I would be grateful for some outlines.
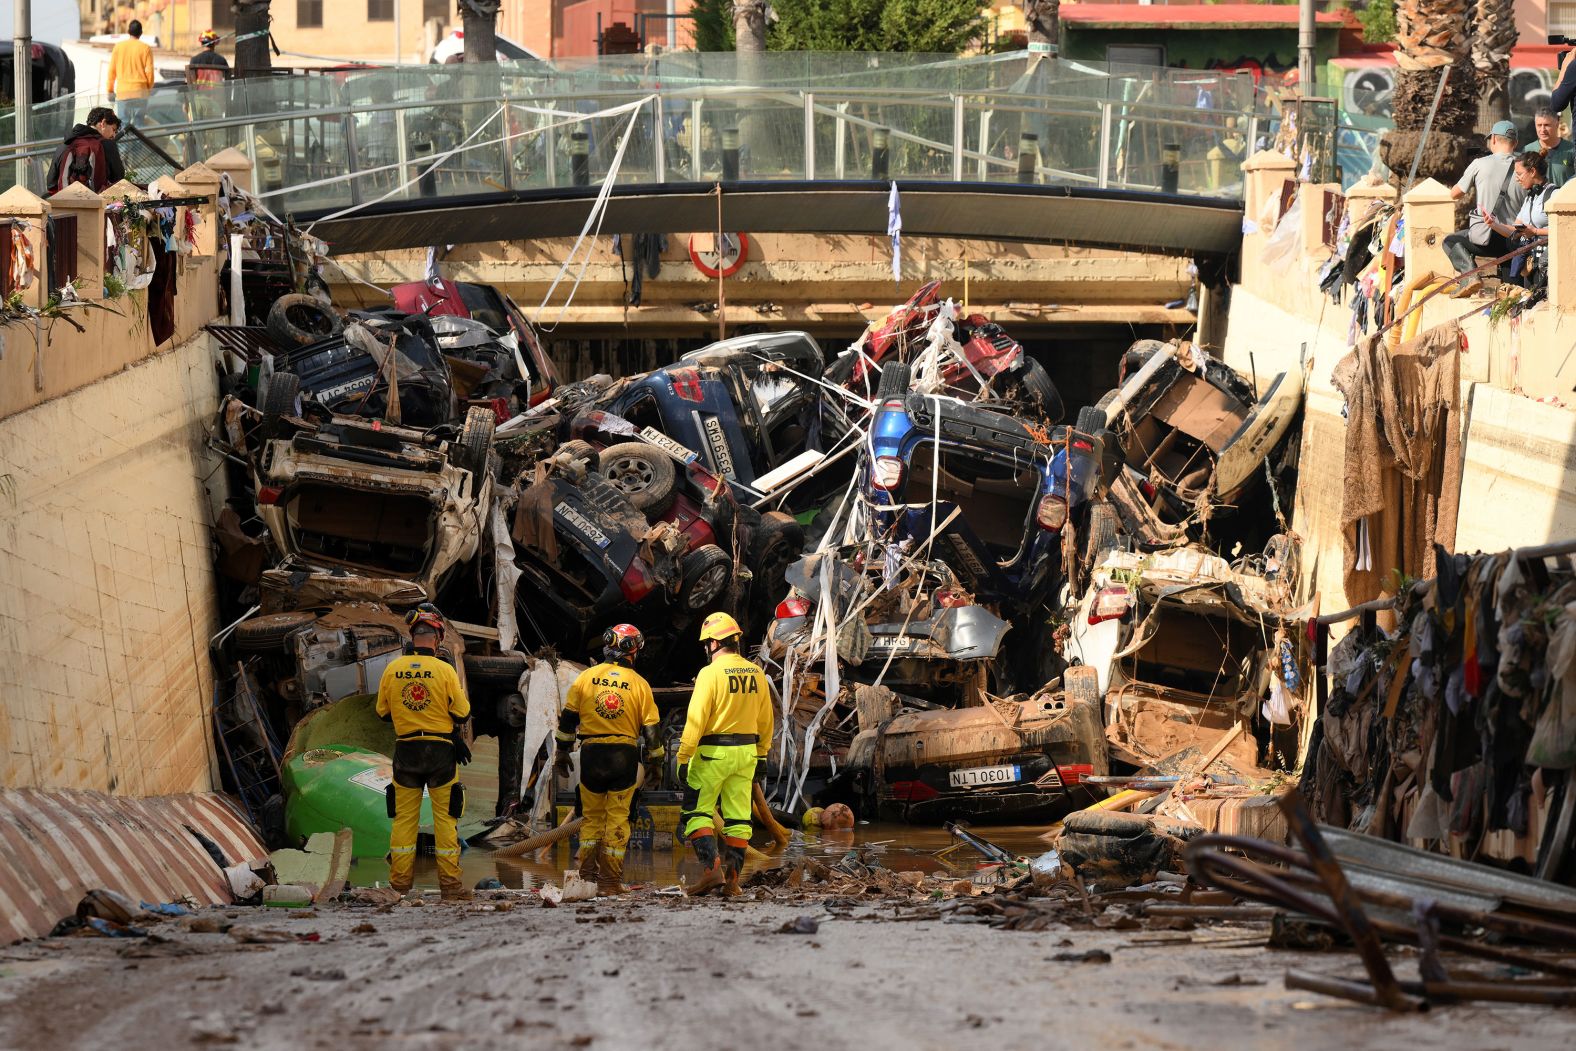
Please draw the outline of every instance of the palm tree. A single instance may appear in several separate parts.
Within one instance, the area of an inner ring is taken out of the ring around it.
[[[1380,140],[1380,157],[1397,182],[1404,180],[1418,156],[1417,179],[1434,178],[1449,185],[1462,173],[1470,155],[1482,142],[1473,133],[1478,117],[1477,76],[1470,54],[1468,0],[1398,0],[1396,7],[1396,57],[1399,68],[1393,115],[1395,127]],[[1448,70],[1449,80],[1420,155],[1417,150],[1444,71]]]
[[[269,46],[270,0],[231,0],[235,18],[236,43],[235,48],[235,76],[242,78],[268,74],[271,69],[271,51]]]
[[[464,38],[464,61],[468,64],[497,62],[496,28],[501,0],[458,0]]]
[[[1510,54],[1518,39],[1514,0],[1476,0],[1471,49],[1473,63],[1478,75],[1478,132],[1485,135],[1493,123],[1509,116],[1508,91]]]
[[[1057,45],[1059,30],[1059,0],[1022,0],[1022,9],[1026,19],[1027,41],[1029,45],[1042,44]]]

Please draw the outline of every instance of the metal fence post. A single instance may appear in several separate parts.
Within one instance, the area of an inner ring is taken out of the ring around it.
[[[653,114],[653,129],[654,171],[655,181],[659,184],[666,183],[666,145],[665,104],[662,96],[658,94],[654,101]]]
[[[964,100],[961,95],[953,95],[952,99],[953,115],[952,144],[953,148],[952,165],[952,178],[955,183],[963,181],[966,127]]]
[[[498,100],[500,109],[499,114],[501,125],[499,152],[502,183],[506,189],[513,190],[512,174],[513,168],[513,137],[511,129],[509,101],[505,96]]]
[[[346,145],[348,172],[352,176],[348,181],[351,194],[351,204],[356,205],[362,204],[362,190],[359,179],[355,177],[359,170],[359,163],[355,119],[353,114],[347,111],[342,116]],[[293,133],[293,122],[286,121],[286,135]]]
[[[982,110],[980,120],[979,143],[976,174],[977,180],[983,182],[989,180],[989,165],[988,167],[990,126],[993,113],[989,110]]]
[[[691,177],[693,181],[700,181],[702,177],[702,151],[701,147],[702,129],[702,99],[698,97],[691,101],[690,140],[691,166]]]
[[[555,123],[550,122],[544,133],[544,152],[548,186],[553,187],[558,186],[558,179],[556,163],[557,157],[557,128]]]
[[[401,186],[400,197],[404,199],[410,199],[410,187],[407,182],[410,178],[409,165],[409,152],[406,119],[406,109],[402,108],[395,110],[396,142],[396,158],[398,166],[395,175],[395,185]]]
[[[848,110],[848,103],[844,101],[837,104],[837,109],[839,116],[837,122],[834,155],[834,168],[835,178],[840,181],[846,179],[846,137],[847,123],[842,116]]]
[[[813,92],[805,92],[803,112],[804,120],[804,178],[808,181],[814,180],[816,163],[815,151],[814,118],[815,97]]]
[[[1104,189],[1109,187],[1112,110],[1110,101],[1101,102],[1101,121],[1099,138],[1098,179],[1097,187]]]

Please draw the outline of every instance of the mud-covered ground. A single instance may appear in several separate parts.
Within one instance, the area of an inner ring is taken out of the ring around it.
[[[1039,931],[996,930],[982,922],[893,919],[915,903],[845,904],[847,898],[760,901],[684,900],[650,894],[548,908],[529,890],[497,892],[469,905],[326,905],[304,912],[238,908],[204,910],[197,925],[232,929],[194,934],[190,918],[153,925],[158,939],[59,938],[0,948],[0,1046],[7,1048],[171,1048],[230,1044],[250,1048],[465,1048],[572,1047],[705,1049],[756,1046],[778,1049],[876,1048],[1398,1048],[1569,1048],[1576,1045],[1576,1011],[1514,1006],[1454,1006],[1405,1017],[1283,988],[1281,975],[1289,966],[1357,975],[1354,955],[1277,952],[1262,947],[1265,926],[1201,926],[1191,931],[1106,930],[1059,922]],[[785,924],[811,928],[813,933],[780,933]],[[248,944],[258,936],[288,940]]]

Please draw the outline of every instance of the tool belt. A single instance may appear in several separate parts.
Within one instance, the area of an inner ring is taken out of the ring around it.
[[[759,742],[759,734],[733,733],[731,734],[711,734],[701,737],[699,744],[703,746],[710,745],[721,746],[753,745]]]

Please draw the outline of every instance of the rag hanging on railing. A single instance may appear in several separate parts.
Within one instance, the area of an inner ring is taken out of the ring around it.
[[[24,221],[20,221],[15,224],[19,229],[13,230],[11,257],[9,261],[10,271],[10,283],[13,290],[24,290],[30,287],[38,275],[36,260],[32,245],[26,234],[29,224]]]

